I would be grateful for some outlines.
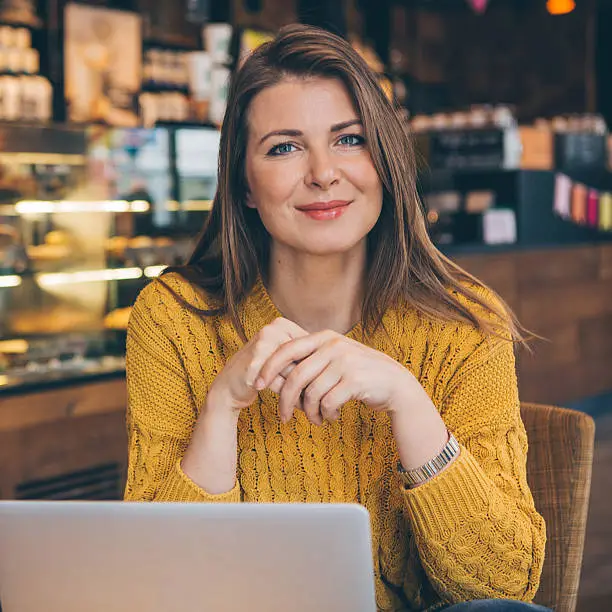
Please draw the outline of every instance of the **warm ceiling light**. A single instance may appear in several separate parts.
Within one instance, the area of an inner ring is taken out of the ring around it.
[[[569,13],[574,10],[576,5],[574,0],[547,0],[547,9],[550,14],[555,15],[561,15]]]
[[[18,214],[27,216],[32,215],[58,213],[109,212],[119,213],[126,212],[145,212],[149,210],[150,206],[149,202],[141,200],[137,200],[130,202],[123,200],[87,201],[73,201],[69,200],[63,201],[25,201],[20,201],[15,204],[15,210]]]
[[[130,268],[108,269],[81,271],[62,273],[41,273],[37,275],[37,280],[39,285],[46,289],[53,286],[71,284],[76,284],[92,282],[102,282],[118,280],[140,279],[143,274],[142,268],[132,267]]]
[[[27,341],[23,339],[13,339],[11,340],[6,340],[0,341],[0,353],[9,354],[23,354],[27,353],[29,349],[29,345]]]
[[[8,288],[17,287],[21,285],[21,278],[16,275],[0,275],[0,288]]]

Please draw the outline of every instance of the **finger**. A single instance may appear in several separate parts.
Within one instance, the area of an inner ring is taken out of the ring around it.
[[[310,421],[315,424],[321,425],[324,417],[322,413],[320,403],[323,397],[333,389],[338,384],[341,379],[341,375],[331,363],[327,368],[306,387],[303,393],[303,403],[304,411]]]
[[[279,374],[285,379],[289,378],[288,377],[295,368],[297,364],[292,362],[293,363],[289,364],[285,369],[284,367],[283,371]]]
[[[246,384],[260,390],[266,386],[256,386],[255,384],[260,373],[261,369],[269,357],[282,345],[299,338],[308,336],[308,333],[292,321],[282,318],[277,318],[270,324],[260,330],[255,338],[254,355],[248,370],[246,380]]]
[[[260,373],[261,369],[269,357],[282,345],[300,337],[304,337],[307,333],[294,323],[285,319],[278,319],[261,330],[254,339],[254,354],[248,369],[246,377],[246,384],[255,388],[255,383]]]
[[[287,422],[291,417],[295,407],[300,401],[302,392],[327,368],[330,362],[330,358],[329,351],[321,350],[316,352],[304,360],[296,366],[288,377],[283,387],[279,402],[279,411],[280,417],[283,422]],[[302,408],[306,409],[304,403]],[[318,414],[318,405],[316,411]]]
[[[279,375],[270,385],[268,388],[274,392],[280,395],[283,387],[286,381],[286,377]],[[296,405],[296,409],[303,410],[302,401],[302,394],[300,394],[300,397]]]
[[[293,370],[297,364],[292,363],[288,367],[283,370],[280,375],[276,377],[272,383],[267,387],[279,395],[286,380],[289,375]]]
[[[281,393],[286,380],[285,378],[279,375],[275,379],[268,387],[271,390],[275,393],[280,395]]]
[[[288,319],[280,317],[267,326],[279,331],[284,332],[292,338],[295,339],[309,335],[307,331],[302,328],[294,322]]]
[[[262,368],[260,373],[261,383],[265,387],[282,371],[293,362],[300,362],[312,354],[326,343],[336,338],[335,332],[325,331],[293,340],[279,347],[268,359]]]
[[[245,381],[248,386],[255,388],[255,383],[259,376],[261,369],[269,357],[279,346],[275,344],[267,343],[260,339],[255,345],[253,349],[253,354],[246,373]]]
[[[338,419],[342,407],[353,398],[353,392],[349,384],[345,379],[341,379],[340,382],[327,392],[320,400],[320,411],[323,418],[328,421],[334,421]]]

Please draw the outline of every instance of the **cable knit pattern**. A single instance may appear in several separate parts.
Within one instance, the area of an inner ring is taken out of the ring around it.
[[[134,307],[128,329],[127,354],[129,461],[126,500],[225,502],[358,502],[370,510],[378,610],[436,610],[449,603],[482,598],[509,598],[531,601],[538,587],[545,546],[545,525],[535,508],[526,480],[527,439],[520,415],[512,343],[484,335],[469,324],[433,321],[407,307],[386,312],[382,330],[365,340],[358,325],[349,335],[401,361],[418,379],[461,444],[460,458],[430,482],[409,491],[402,487],[396,472],[398,456],[387,413],[376,413],[357,401],[346,404],[337,423],[312,426],[300,411],[287,425],[279,421],[276,395],[266,389],[250,407],[241,413],[238,430],[238,471],[235,489],[222,495],[209,495],[181,471],[180,463],[208,389],[224,363],[242,346],[238,334],[226,317],[201,318],[181,306],[159,281],[153,281],[142,291]],[[260,280],[241,308],[240,314],[248,339],[280,315]],[[190,303],[204,309],[206,298],[178,275],[169,273],[163,279]]]

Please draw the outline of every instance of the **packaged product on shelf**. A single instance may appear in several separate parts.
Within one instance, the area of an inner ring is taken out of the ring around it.
[[[65,94],[68,105],[68,119],[78,123],[96,121],[118,126],[136,126],[138,122],[136,107],[136,97],[141,87],[142,69],[141,17],[134,13],[70,3],[66,6],[64,29]]]
[[[227,98],[230,75],[230,70],[224,67],[214,66],[211,72],[211,92],[209,118],[214,124],[221,124],[226,110]]]
[[[232,26],[227,23],[209,23],[204,26],[203,31],[203,39],[205,44],[206,50],[210,55],[213,63],[218,64],[227,64],[231,62],[230,47],[232,32]]]
[[[189,78],[189,88],[192,97],[194,108],[194,114],[196,119],[202,122],[208,120],[211,92],[212,84],[211,80],[212,64],[212,56],[207,52],[199,51],[188,54],[187,62]]]

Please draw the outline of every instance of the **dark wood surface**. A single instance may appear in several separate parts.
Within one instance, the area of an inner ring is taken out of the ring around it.
[[[454,258],[460,265],[496,290],[515,311],[524,326],[547,339],[532,342],[533,355],[523,350],[519,352],[517,364],[522,401],[564,405],[582,398],[599,395],[612,390],[612,244],[503,253],[489,256],[485,254],[465,255]]]
[[[0,499],[10,499],[26,495],[26,491],[63,491],[67,497],[97,490],[103,485],[112,497],[117,497],[122,486],[126,459],[125,409],[126,403],[125,382],[122,378],[111,381],[72,386],[61,389],[0,398]]]

